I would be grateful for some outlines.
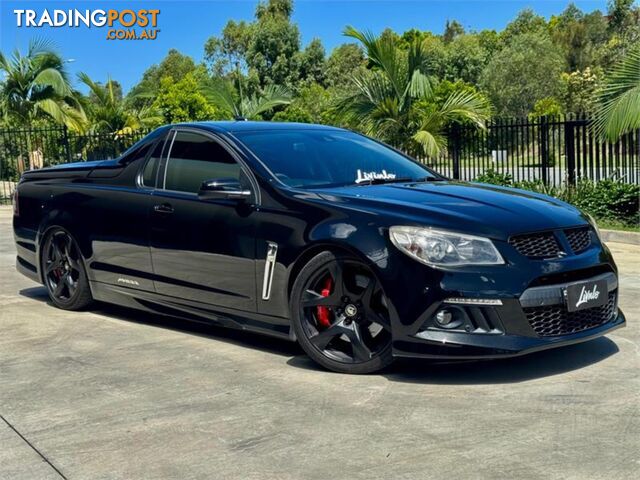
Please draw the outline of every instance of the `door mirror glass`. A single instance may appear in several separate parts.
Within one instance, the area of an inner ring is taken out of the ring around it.
[[[232,178],[220,178],[207,180],[202,183],[197,196],[202,200],[225,199],[236,199],[240,200],[247,199],[251,196],[251,191],[248,189],[243,187],[238,179]]]

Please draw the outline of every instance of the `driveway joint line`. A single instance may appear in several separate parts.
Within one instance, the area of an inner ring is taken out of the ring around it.
[[[12,430],[32,449],[64,480],[68,480],[66,476],[41,452],[9,422],[4,416],[0,414],[0,419],[2,419],[11,430]]]

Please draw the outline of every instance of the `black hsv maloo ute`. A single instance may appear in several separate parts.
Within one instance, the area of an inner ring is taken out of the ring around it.
[[[626,324],[618,306],[618,270],[593,221],[574,207],[550,197],[514,189],[452,181],[437,174],[395,150],[359,134],[319,125],[238,122],[180,124],[157,129],[116,160],[70,164],[25,173],[16,190],[14,224],[18,270],[46,287],[54,305],[76,311],[95,299],[153,312],[260,332],[294,340],[319,364],[334,371],[352,373],[374,372],[390,364],[395,357],[456,359],[508,357],[593,339]]]

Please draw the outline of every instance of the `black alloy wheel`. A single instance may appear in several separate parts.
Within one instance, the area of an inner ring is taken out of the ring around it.
[[[357,259],[328,252],[323,252],[308,263],[300,272],[292,292],[292,313],[294,329],[299,342],[307,354],[326,368],[343,373],[368,373],[382,369],[391,363],[391,326],[388,303],[380,284],[371,271],[364,263]]]
[[[56,228],[48,234],[42,252],[42,267],[44,283],[47,288],[50,298],[55,305],[63,309],[76,310],[86,307],[92,300],[85,270],[79,247],[68,232],[60,228]]]

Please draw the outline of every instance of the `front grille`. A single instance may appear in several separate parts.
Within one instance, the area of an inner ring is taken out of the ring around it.
[[[509,243],[521,254],[531,258],[551,258],[559,256],[560,248],[555,236],[552,232],[545,232],[541,233],[514,236],[509,239]]]
[[[535,332],[540,336],[544,337],[566,335],[576,333],[603,325],[612,319],[616,312],[616,291],[609,292],[608,303],[602,306],[592,308],[574,312],[569,312],[565,305],[555,305],[525,308],[523,309],[529,323]]]
[[[589,227],[580,227],[582,228],[577,228],[565,230],[564,232],[571,249],[575,253],[579,253],[587,249],[591,243],[591,231]]]

